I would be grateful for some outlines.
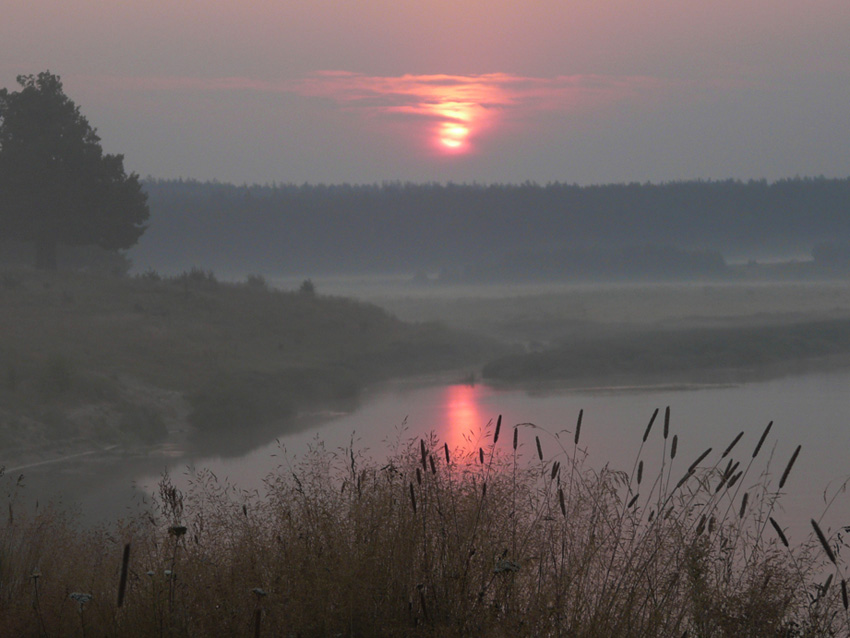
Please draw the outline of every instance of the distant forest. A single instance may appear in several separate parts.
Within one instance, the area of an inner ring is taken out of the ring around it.
[[[850,179],[800,178],[778,181],[692,181],[655,184],[570,185],[565,183],[504,185],[387,183],[371,185],[245,185],[179,180],[145,180],[151,213],[149,229],[130,253],[136,268],[185,269],[194,266],[235,273],[299,274],[391,272],[438,273],[446,280],[573,279],[720,277],[728,275],[727,258],[819,256],[820,271],[845,271],[850,240]]]

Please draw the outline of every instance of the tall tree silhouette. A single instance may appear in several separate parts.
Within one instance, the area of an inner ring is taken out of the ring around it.
[[[109,250],[125,249],[135,244],[144,231],[149,214],[147,199],[136,174],[125,173],[122,155],[104,154],[97,134],[72,100],[64,94],[60,77],[47,71],[37,74],[17,76],[17,81],[22,88],[14,93],[0,88],[0,231],[4,236],[34,243],[36,248],[36,267],[55,271],[57,267],[57,248],[58,244],[79,245],[97,245]]]

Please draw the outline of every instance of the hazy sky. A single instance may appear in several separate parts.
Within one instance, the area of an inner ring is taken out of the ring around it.
[[[483,182],[558,181],[593,183],[621,181],[850,175],[850,2],[846,0],[320,0],[111,0],[5,0],[0,23],[0,86],[14,88],[16,75],[47,70],[61,75],[67,92],[99,131],[106,151],[124,153],[127,168],[144,175],[244,182],[372,182],[388,180]]]

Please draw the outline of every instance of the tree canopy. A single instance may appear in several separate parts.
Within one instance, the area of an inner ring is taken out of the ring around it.
[[[81,113],[78,106],[64,94],[60,77],[47,71],[37,74],[17,76],[17,82],[22,88],[16,92],[0,88],[0,231],[4,236],[35,243],[36,249],[36,267],[54,270],[57,266],[57,245],[97,245],[108,250],[126,249],[135,244],[143,233],[149,214],[147,198],[135,173],[125,173],[122,155],[104,154],[96,131]]]

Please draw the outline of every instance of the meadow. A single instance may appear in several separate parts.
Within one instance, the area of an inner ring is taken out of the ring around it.
[[[150,513],[103,528],[80,531],[67,511],[19,509],[12,486],[0,535],[0,630],[5,635],[36,636],[600,636],[836,636],[850,632],[843,530],[822,529],[815,512],[808,539],[789,539],[779,504],[786,484],[793,479],[798,449],[787,459],[772,459],[770,429],[740,435],[691,459],[677,456],[678,435],[666,412],[657,410],[642,431],[635,431],[635,464],[624,469],[589,464],[581,445],[581,412],[571,431],[549,432],[530,424],[490,423],[462,449],[452,449],[434,438],[399,442],[387,458],[368,458],[354,449],[328,450],[319,444],[296,463],[283,452],[280,469],[266,477],[264,493],[239,491],[207,470],[198,469],[183,492],[164,474]]]

